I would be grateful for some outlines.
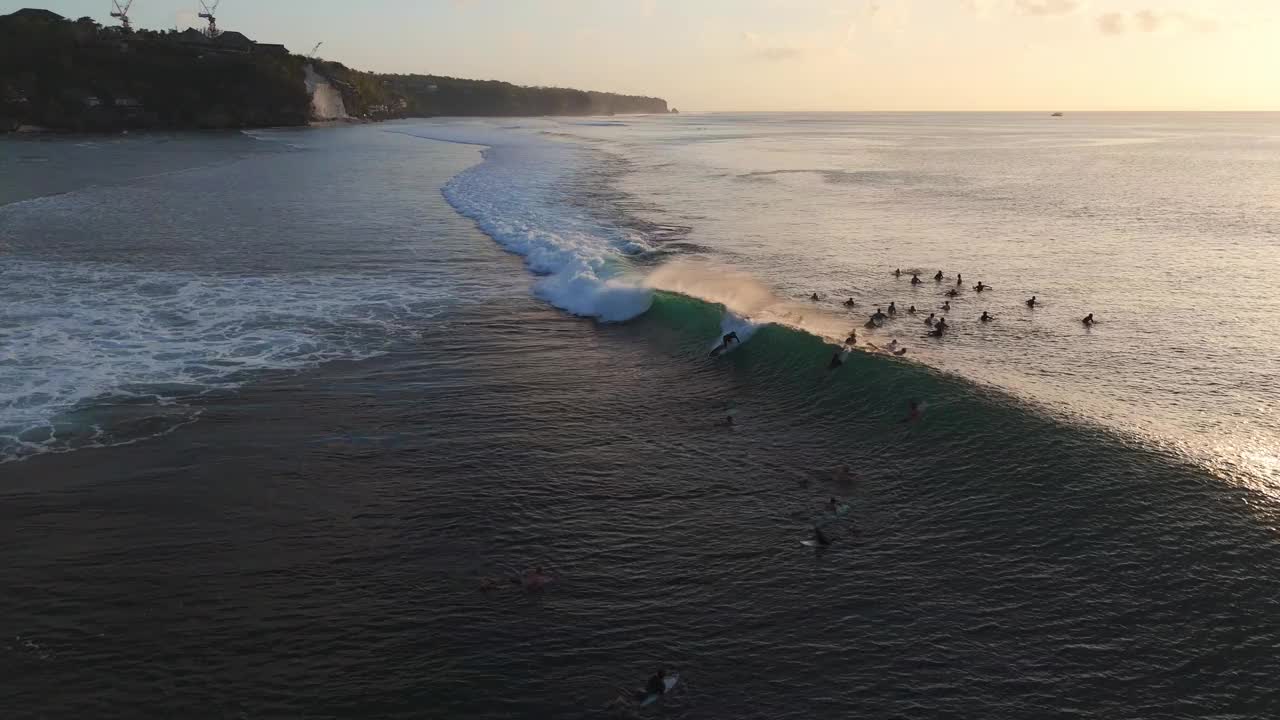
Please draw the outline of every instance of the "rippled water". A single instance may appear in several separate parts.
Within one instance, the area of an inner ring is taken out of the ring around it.
[[[188,159],[210,142],[234,144],[236,158],[168,167],[174,156],[140,145],[118,159],[135,178],[2,205],[1,426],[19,429],[0,468],[0,671],[4,717],[818,717],[1267,717],[1274,715],[1280,557],[1270,476],[1238,458],[1273,450],[1268,368],[1275,350],[1241,313],[1214,315],[1249,361],[1214,391],[1203,388],[1233,356],[1206,350],[1194,362],[1134,311],[1158,297],[1157,258],[1123,245],[1111,193],[1096,189],[1106,242],[1044,209],[1061,190],[1026,200],[990,179],[1040,161],[1181,143],[1180,158],[1204,143],[1250,147],[1268,119],[1144,118],[1129,132],[1107,118],[1044,133],[1027,118],[679,117],[605,126],[555,121],[393,124],[335,131],[173,138]],[[858,351],[830,373],[828,336],[858,321],[834,300],[915,302],[939,292],[931,283],[914,293],[886,270],[952,267],[994,285],[998,325],[979,327],[972,292],[956,302],[955,335],[930,345],[904,317],[866,339],[907,343],[906,360]],[[1268,199],[1251,178],[1228,190],[1161,190],[1200,203],[1198,243],[1217,230],[1245,258],[1267,255]],[[1130,292],[1087,288],[1059,245],[1014,241],[1039,217],[1130,284]],[[682,685],[660,708],[639,714],[629,696],[660,663],[681,671]],[[820,508],[833,493],[854,504],[825,552],[800,546]],[[558,579],[546,592],[528,596],[506,578],[539,564]],[[0,145],[0,157],[83,152],[63,143]],[[747,342],[718,360],[707,353],[725,327],[738,327]],[[1251,285],[1234,297],[1267,314],[1266,296]],[[1079,328],[1077,303],[1104,320],[1092,333]],[[904,424],[908,397],[926,401],[923,420]],[[1025,289],[1047,303],[1032,315],[1016,304]],[[1224,221],[1230,192],[1239,193],[1239,227]],[[1151,125],[1192,125],[1153,142]],[[838,464],[852,467],[852,483],[830,480]],[[658,289],[673,285],[731,308]],[[1111,178],[1138,160],[1113,156]],[[956,188],[944,202],[923,186]],[[631,319],[605,325],[578,315]]]
[[[1280,260],[1280,157],[1274,151],[1280,114],[1124,114],[1102,113],[1055,118],[1021,114],[793,115],[685,116],[679,121],[572,129],[630,162],[618,188],[629,194],[624,203],[649,221],[688,228],[707,261],[751,273],[785,297],[799,300],[819,292],[818,310],[846,317],[849,328],[891,301],[946,315],[956,331],[942,343],[923,341],[920,323],[896,321],[866,338],[880,344],[897,337],[923,362],[1040,402],[1053,411],[1074,413],[1194,456],[1235,481],[1280,488],[1280,348],[1270,329],[1280,310],[1271,270]],[[917,289],[887,273],[918,268],[926,283]],[[965,281],[948,314],[939,309],[959,272]],[[1100,321],[1091,331],[1078,321],[1090,312]],[[971,289],[980,280],[996,289],[980,295]],[[1022,302],[1035,294],[1042,305],[1030,312]],[[984,310],[998,318],[987,326],[976,321]],[[850,296],[860,304],[850,313],[840,304]],[[940,287],[931,281],[938,269],[948,278]]]

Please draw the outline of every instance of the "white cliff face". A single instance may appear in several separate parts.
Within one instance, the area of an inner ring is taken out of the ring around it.
[[[306,87],[311,94],[312,119],[316,121],[329,121],[349,118],[340,93],[329,83],[327,79],[315,72],[312,66],[308,64],[304,67]]]

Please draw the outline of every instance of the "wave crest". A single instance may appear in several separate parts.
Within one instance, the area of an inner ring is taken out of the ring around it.
[[[452,178],[441,191],[448,202],[502,247],[524,258],[526,265],[541,277],[534,286],[536,294],[553,305],[573,314],[606,322],[626,321],[646,312],[652,303],[652,292],[636,278],[630,278],[626,258],[652,250],[640,235],[599,222],[567,201],[561,188],[587,160],[585,149],[532,135],[473,125],[429,125],[394,131],[425,139],[486,146],[484,161]]]

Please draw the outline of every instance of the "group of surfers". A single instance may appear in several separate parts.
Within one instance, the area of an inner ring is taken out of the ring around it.
[[[880,305],[864,324],[864,328],[871,329],[883,327],[885,322],[897,316],[899,312],[895,301],[889,303],[886,311]],[[932,337],[943,337],[951,328],[945,318],[938,318],[936,313],[930,313],[923,323],[930,328],[927,334]],[[952,308],[950,299],[958,296],[960,292],[957,288],[963,287],[962,274],[957,274],[955,287],[948,290],[945,294],[947,298],[938,308],[943,312],[950,312]],[[993,288],[980,280],[972,289],[979,294]],[[1029,308],[1034,309],[1040,305],[1037,296],[1033,295],[1023,303]],[[842,365],[842,354],[838,351],[828,367],[833,369]],[[984,323],[992,322],[997,318],[984,310],[978,320]],[[1080,321],[1087,327],[1092,327],[1096,322],[1091,312]],[[851,331],[845,343],[848,347],[856,343],[857,335],[856,330]],[[924,284],[918,273],[912,272],[910,281],[912,285]],[[858,303],[850,296],[843,304],[847,308],[854,308]],[[906,313],[913,316],[923,312],[912,305],[907,308]],[[940,269],[933,277],[935,282],[940,283],[944,280],[944,274]],[[898,355],[905,354],[905,348],[894,348],[893,352]],[[901,277],[904,273],[899,269],[895,269],[893,273],[895,277]],[[809,298],[814,301],[820,301],[819,295],[815,292]]]
[[[895,301],[891,301],[885,310],[880,305],[864,324],[865,329],[881,328],[889,320],[898,316],[899,311]],[[952,328],[945,317],[938,317],[936,312],[931,312],[923,322],[929,329],[927,334],[931,337],[941,338]],[[835,352],[828,364],[828,370],[843,366],[847,348],[857,345],[857,328],[851,330],[844,343],[846,347]],[[733,343],[742,344],[735,331],[723,334],[721,343],[709,353],[714,357],[728,350]],[[945,292],[947,299],[938,307],[944,313],[952,311],[951,299],[961,294],[957,288],[963,287],[962,274],[956,274],[956,286]],[[902,356],[908,351],[899,345],[897,340],[893,340],[887,349],[895,355]],[[980,280],[972,289],[979,294],[993,288]],[[984,310],[978,320],[983,323],[993,322],[997,317]],[[1034,309],[1040,305],[1038,297],[1034,295],[1023,303],[1029,308]],[[1096,323],[1091,312],[1080,321],[1084,326],[1091,327]],[[911,272],[911,285],[924,284],[917,272]],[[914,316],[924,312],[911,304],[904,312]],[[854,308],[858,303],[850,296],[843,304],[847,308]],[[939,269],[932,279],[941,284],[945,276]],[[815,292],[810,295],[810,300],[817,302],[821,300],[819,293]],[[900,278],[904,273],[899,269],[894,269],[893,275]]]

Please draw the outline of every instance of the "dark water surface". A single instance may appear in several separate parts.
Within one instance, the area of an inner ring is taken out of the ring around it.
[[[43,454],[0,467],[0,718],[369,718],[549,718],[653,716],[680,718],[1265,718],[1280,714],[1280,556],[1274,500],[1103,426],[1054,418],[1025,402],[919,365],[855,353],[837,372],[824,371],[831,348],[811,335],[772,325],[719,361],[706,356],[724,318],[716,306],[659,292],[647,313],[625,324],[600,324],[563,313],[531,295],[526,268],[447,208],[438,187],[477,157],[474,149],[357,131],[336,140],[337,146],[289,153],[279,162],[325,165],[362,151],[365,178],[396,178],[378,198],[376,231],[358,234],[370,272],[319,296],[280,294],[319,348],[334,347],[329,363],[265,367],[243,382],[167,397],[197,417],[132,444]],[[637,689],[659,664],[681,671],[683,681],[661,707],[642,712],[616,699]],[[836,544],[820,553],[799,544],[833,493],[852,502],[851,522],[831,529]],[[504,579],[538,564],[559,579],[544,594],[529,595]],[[382,314],[384,335],[362,324],[374,288],[410,310]],[[230,287],[238,292],[295,291],[296,282],[262,287],[247,256]],[[353,326],[378,354],[345,353],[325,341]],[[315,227],[295,220],[274,235],[292,243],[336,217],[322,203]],[[191,257],[164,272],[194,273],[211,288],[222,280]],[[315,179],[273,196],[300,201],[327,184]],[[902,424],[911,397],[928,399],[923,421]],[[846,462],[858,478],[848,486],[830,482],[830,469]],[[288,276],[330,270],[323,256]],[[336,210],[358,227],[354,201]],[[427,279],[450,296],[412,289]],[[394,237],[384,255],[371,238]]]
[[[727,369],[699,361],[701,341],[657,316],[628,327],[595,327],[518,298],[423,334],[423,348],[263,381],[209,407],[201,422],[150,444],[43,458],[18,466],[3,497],[4,659],[8,717],[591,717],[662,662],[682,670],[687,683],[662,712],[671,717],[1266,717],[1273,712],[1280,546],[1249,498],[1133,447],[1098,448],[1106,436],[1070,429],[919,373],[887,382],[872,365],[786,382],[775,358],[744,349]],[[819,554],[799,545],[808,515],[835,491],[849,494],[858,531]],[[540,596],[479,589],[480,579],[539,563],[564,580]],[[933,390],[929,421],[906,431],[878,407],[905,388]],[[861,477],[852,489],[832,489],[812,471],[849,461]],[[717,409],[726,396],[747,397],[734,430],[719,427]],[[801,344],[791,352],[817,360],[823,350]]]

